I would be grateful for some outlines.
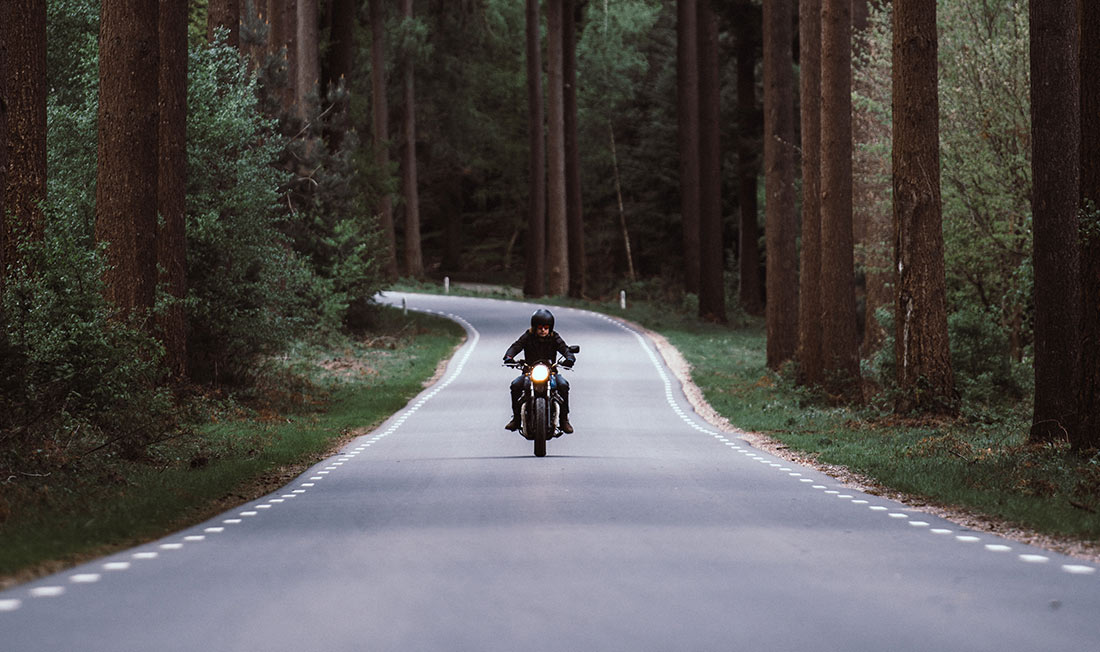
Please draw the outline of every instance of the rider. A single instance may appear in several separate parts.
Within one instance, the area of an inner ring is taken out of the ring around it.
[[[506,363],[514,363],[514,356],[522,350],[527,361],[532,362],[542,360],[553,362],[556,353],[561,353],[565,358],[561,365],[571,368],[575,362],[575,356],[558,333],[554,329],[554,316],[548,309],[538,309],[531,315],[531,328],[524,332],[520,336],[507,350],[503,358]],[[553,381],[562,400],[559,426],[563,433],[573,433],[573,428],[568,420],[569,406],[569,384],[560,374],[554,374]],[[513,431],[518,429],[520,422],[520,406],[524,389],[524,376],[521,375],[511,382],[512,419],[504,428]]]

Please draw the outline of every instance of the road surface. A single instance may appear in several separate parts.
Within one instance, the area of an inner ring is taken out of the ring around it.
[[[607,317],[568,308],[554,308],[559,333],[582,348],[571,380],[574,434],[550,441],[548,457],[534,458],[531,443],[501,427],[509,418],[507,387],[515,372],[499,364],[504,350],[525,327],[533,305],[499,300],[391,294],[385,300],[448,315],[462,323],[469,335],[440,380],[377,429],[275,493],[169,537],[0,593],[0,648],[6,651],[335,650],[400,651],[674,650],[1013,651],[1100,650],[1100,576],[1091,564],[966,528],[890,501],[849,489],[824,474],[766,454],[698,419],[654,348],[642,335]]]

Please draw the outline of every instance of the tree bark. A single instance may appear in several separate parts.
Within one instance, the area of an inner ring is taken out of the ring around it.
[[[765,178],[766,200],[766,293],[767,363],[770,368],[777,369],[796,355],[799,341],[798,319],[799,301],[798,284],[797,223],[795,212],[794,191],[793,143],[792,10],[791,0],[774,0],[763,5],[764,44]]]
[[[1076,0],[1046,0],[1030,4],[1032,127],[1034,307],[1035,391],[1033,423],[1030,435],[1031,441],[1075,440],[1079,416],[1076,404],[1080,365],[1080,249],[1078,238],[1080,111]]]
[[[585,268],[586,262],[579,144],[578,140],[577,73],[576,50],[577,8],[575,0],[563,0],[563,69],[564,137],[566,176],[566,213],[568,244],[569,276],[569,297],[581,298],[585,291]]]
[[[404,94],[405,112],[403,122],[404,145],[403,168],[403,180],[405,219],[404,247],[405,253],[405,272],[413,278],[421,278],[424,274],[423,262],[421,248],[419,198],[418,189],[416,143],[415,78],[415,59],[410,56],[405,63],[404,76]],[[403,0],[403,14],[406,20],[413,20],[413,0]]]
[[[309,124],[316,116],[316,102],[319,97],[320,61],[320,47],[318,23],[318,0],[297,0],[296,11],[296,36],[297,54],[295,75],[296,107],[298,116],[304,126]],[[306,134],[307,144],[311,137]]]
[[[825,390],[838,401],[862,401],[862,393],[858,350],[854,271],[854,253],[852,221],[852,146],[851,109],[851,0],[822,0],[821,114],[821,170],[822,272],[821,276],[823,376]]]
[[[902,392],[897,408],[903,412],[914,410],[927,413],[954,414],[958,407],[948,339],[940,183],[939,125],[937,59],[938,48],[936,5],[925,0],[894,0],[893,12],[893,165],[895,293],[895,349],[898,385]]]
[[[719,63],[717,18],[709,1],[698,2],[699,84],[699,128],[699,208],[700,248],[699,316],[705,320],[722,323],[726,322],[724,263],[724,246],[721,191],[720,106],[721,85]]]
[[[526,58],[528,113],[529,159],[529,180],[527,254],[525,270],[525,295],[529,297],[540,297],[545,294],[546,258],[546,171],[540,28],[540,13],[539,0],[526,0]]]
[[[390,165],[389,158],[389,115],[386,88],[385,23],[385,0],[369,0],[370,18],[372,38],[371,49],[372,73],[372,110],[374,161],[380,173],[388,178]],[[385,251],[381,253],[387,278],[393,280],[397,278],[396,238],[392,204],[392,196],[387,188],[382,188],[377,209],[382,229]]]
[[[821,0],[799,0],[800,79],[802,167],[802,209],[798,347],[799,379],[800,384],[815,386],[822,383],[822,361],[821,249],[820,179],[821,127],[820,95],[821,91]]]
[[[1083,300],[1081,350],[1082,375],[1079,406],[1081,422],[1074,448],[1081,450],[1100,448],[1100,159],[1095,155],[1100,149],[1100,82],[1095,73],[1100,65],[1100,4],[1090,0],[1080,0],[1078,6],[1080,13],[1080,110],[1081,120],[1080,159],[1081,167],[1080,188],[1085,218],[1085,224],[1081,258]]]
[[[207,10],[207,40],[213,42],[215,31],[218,27],[226,27],[229,31],[227,44],[235,48],[239,48],[240,42],[240,21],[241,15],[240,4],[241,0],[209,0]]]
[[[187,294],[186,213],[186,169],[187,73],[188,51],[187,37],[188,13],[186,0],[161,1],[159,11],[159,42],[160,68],[158,81],[159,107],[157,201],[161,222],[157,235],[158,264],[161,270],[160,281],[175,300],[157,317],[166,354],[165,364],[171,377],[179,381],[187,375],[187,322],[183,301]]]
[[[548,228],[547,239],[548,293],[553,296],[567,295],[569,284],[568,251],[565,185],[563,50],[562,44],[563,16],[562,0],[547,0],[548,41],[547,48],[547,74],[548,160]]]
[[[755,70],[756,65],[755,44],[748,26],[743,24],[738,30],[737,40],[738,156],[738,199],[740,216],[738,233],[739,301],[743,310],[750,315],[764,315],[764,301],[760,271],[757,188],[760,163],[757,144],[760,136],[758,129]]]
[[[137,315],[145,320],[154,306],[157,262],[156,235],[157,226],[158,114],[157,110],[159,57],[157,0],[103,0],[100,22],[99,102],[98,111],[98,156],[95,236],[98,243],[106,243],[107,270],[104,275],[106,297],[125,316]]]
[[[44,223],[41,206],[46,197],[47,171],[47,155],[46,0],[18,0],[6,4],[9,9],[0,25],[0,291],[3,287],[8,266],[18,262],[17,240],[19,233],[32,240],[41,238]]]
[[[699,48],[697,0],[677,0],[677,92],[680,194],[684,268],[684,288],[686,292],[698,294],[699,290],[700,229],[699,224],[699,145],[699,71],[698,52]]]

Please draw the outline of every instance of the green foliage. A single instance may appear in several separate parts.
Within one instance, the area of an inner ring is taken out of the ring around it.
[[[324,281],[315,277],[278,230],[287,217],[279,205],[279,187],[286,177],[272,166],[284,146],[273,121],[265,118],[257,109],[255,82],[237,51],[221,42],[191,51],[188,99],[188,187],[187,191],[189,347],[193,373],[198,380],[231,380],[244,378],[260,356],[282,349],[298,331],[308,310],[316,317],[324,316],[328,290]]]
[[[0,308],[0,466],[18,462],[33,470],[74,463],[93,450],[139,456],[148,443],[166,435],[175,426],[171,398],[157,388],[161,347],[136,323],[121,321],[104,298],[102,281],[103,263],[98,251],[88,247],[71,215],[48,213],[42,241],[20,243],[23,264],[9,271]]]

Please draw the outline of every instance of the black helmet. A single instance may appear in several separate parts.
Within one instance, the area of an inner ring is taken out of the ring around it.
[[[544,325],[549,326],[550,330],[553,331],[555,322],[553,314],[548,309],[539,309],[532,314],[531,319],[531,327],[534,332],[537,326]]]

